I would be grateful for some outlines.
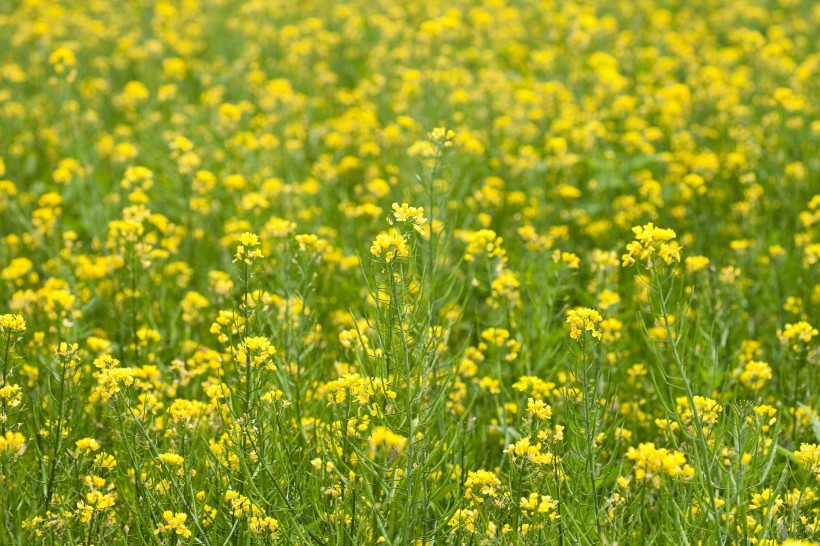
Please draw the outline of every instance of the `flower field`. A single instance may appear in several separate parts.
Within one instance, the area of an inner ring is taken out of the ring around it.
[[[252,0],[8,0],[0,3],[0,545],[658,545],[820,545],[820,49],[820,4],[807,0],[600,0],[300,1]]]

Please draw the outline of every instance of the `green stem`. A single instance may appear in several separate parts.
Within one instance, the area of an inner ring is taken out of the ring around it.
[[[404,355],[406,390],[406,398],[405,409],[408,426],[407,461],[405,476],[407,491],[408,508],[412,509],[415,500],[412,479],[414,456],[413,444],[414,440],[413,407],[413,394],[412,373],[407,338],[404,326],[402,312],[395,281],[394,269],[392,265],[388,268],[393,302],[395,306]],[[406,514],[404,520],[404,542],[406,546],[410,544],[410,536],[412,518],[412,514]]]
[[[603,535],[601,526],[600,509],[597,487],[597,467],[595,459],[595,436],[597,420],[591,407],[590,398],[593,404],[597,402],[592,391],[595,387],[594,382],[591,390],[589,386],[586,343],[586,334],[584,334],[583,340],[581,345],[582,351],[582,363],[584,390],[583,394],[584,398],[583,405],[587,445],[587,458],[586,462],[591,482],[596,529],[598,536],[598,540],[602,540]]]
[[[9,330],[6,341],[5,353],[3,361],[2,382],[0,388],[4,388],[7,383],[8,364],[11,342],[11,331]],[[6,401],[3,399],[2,408],[2,419],[0,419],[0,434],[4,434],[7,430]]]
[[[58,418],[56,436],[53,447],[50,464],[49,476],[47,484],[44,508],[47,511],[50,506],[54,491],[58,458],[60,450],[62,446],[62,430],[63,420],[64,398],[66,378],[66,364],[65,360],[61,359],[62,368],[59,392],[57,401],[58,405]]]
[[[684,364],[677,347],[677,339],[673,334],[670,324],[668,311],[666,303],[667,297],[663,292],[662,285],[658,282],[662,317],[674,360],[681,378],[683,382],[687,400],[692,415],[697,437],[703,451],[704,456],[708,456],[709,450],[698,411],[695,405],[694,396],[691,386],[687,376]],[[713,517],[720,543],[723,544],[723,529],[720,524],[720,519],[716,501],[714,484],[712,478],[711,464],[710,460],[705,460],[705,468],[708,493]],[[653,269],[654,279],[658,280],[657,271]]]
[[[245,413],[250,417],[251,405],[251,382],[252,378],[251,355],[246,345],[245,350],[246,355],[245,362]],[[249,322],[250,318],[249,303],[249,291],[248,266],[246,262],[244,266],[244,314],[245,320],[244,325],[244,338],[247,339],[249,331]]]

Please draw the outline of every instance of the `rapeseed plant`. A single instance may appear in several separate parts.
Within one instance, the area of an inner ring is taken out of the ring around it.
[[[454,0],[450,2],[298,2],[169,0],[86,2],[28,0],[0,5],[0,337],[0,544],[409,545],[731,544],[804,546],[820,543],[820,317],[820,185],[818,181],[818,7],[804,0],[716,2]]]

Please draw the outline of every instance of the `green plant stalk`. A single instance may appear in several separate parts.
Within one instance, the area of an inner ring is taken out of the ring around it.
[[[250,352],[246,346],[245,351],[245,405],[244,412],[250,419],[251,405],[251,399],[252,369]],[[244,292],[243,296],[244,304],[244,325],[243,340],[248,338],[249,330],[250,311],[249,308],[249,268],[247,263],[244,263]]]
[[[11,331],[9,331],[7,335],[5,351],[4,352],[2,376],[2,384],[0,388],[5,388],[7,382],[8,364],[10,352],[11,340]],[[0,434],[4,434],[7,430],[7,417],[6,413],[7,405],[4,398],[2,405],[2,414],[3,418],[0,422]]]
[[[586,462],[591,482],[595,520],[595,525],[599,540],[602,540],[603,534],[601,526],[600,507],[597,488],[597,466],[595,458],[595,447],[597,416],[593,415],[593,411],[591,407],[590,398],[592,398],[592,403],[595,404],[595,397],[588,387],[589,384],[586,347],[587,336],[585,332],[583,335],[582,350],[582,363],[584,390],[583,394],[584,398],[583,404],[586,435],[586,444],[587,452]],[[597,377],[593,377],[593,381],[597,381]],[[593,391],[595,387],[593,382]]]
[[[54,491],[54,486],[56,475],[58,456],[62,446],[62,433],[66,372],[65,360],[61,359],[62,366],[59,390],[57,401],[58,407],[58,418],[56,435],[51,456],[49,474],[44,502],[44,512],[49,509]]]
[[[175,480],[171,480],[179,498],[185,509],[188,513],[206,545],[210,545],[207,535],[202,527],[195,510],[193,510],[186,499],[183,491]],[[148,443],[151,453],[155,458],[159,455],[158,449],[148,433],[143,426],[128,404],[124,399],[124,395],[120,392],[118,394],[122,397],[126,411],[136,425],[138,430]],[[159,461],[165,472],[170,475],[173,474],[165,462]],[[140,479],[137,475],[135,479]]]
[[[398,322],[404,356],[406,389],[405,413],[408,424],[407,461],[405,475],[408,505],[411,509],[415,504],[415,492],[413,486],[412,479],[414,464],[414,452],[413,445],[414,439],[412,370],[409,353],[409,348],[405,330],[402,310],[397,291],[393,264],[387,269],[390,276],[390,283],[393,302],[396,310],[396,317]],[[404,534],[403,538],[405,546],[409,546],[412,518],[410,514],[406,514],[404,524]]]
[[[695,405],[694,396],[682,359],[677,348],[677,341],[673,334],[669,320],[669,314],[666,303],[667,298],[659,282],[659,288],[661,311],[665,330],[670,343],[673,357],[680,375],[684,383],[687,400],[693,419],[698,439],[701,445],[704,455],[708,454],[709,450],[698,411]],[[715,496],[714,484],[712,480],[711,464],[707,459],[705,463],[706,479],[712,514],[720,542],[723,543],[724,538]],[[653,277],[657,282],[658,278],[657,271],[653,268]]]

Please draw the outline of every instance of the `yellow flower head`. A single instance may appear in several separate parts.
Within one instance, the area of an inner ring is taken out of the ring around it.
[[[192,533],[185,525],[188,515],[185,513],[174,513],[171,511],[165,511],[163,514],[163,519],[166,523],[159,523],[154,533],[155,534],[167,533],[171,532],[183,538],[189,538]]]
[[[626,246],[627,253],[622,256],[622,266],[632,265],[638,261],[645,262],[647,266],[651,267],[653,257],[657,255],[668,265],[681,260],[681,248],[675,240],[676,234],[673,230],[655,227],[651,222],[643,226],[636,226],[631,228],[636,238]]]
[[[570,324],[570,337],[576,341],[580,341],[584,332],[589,331],[593,338],[600,340],[603,332],[597,326],[602,320],[601,315],[595,310],[588,308],[577,308],[567,311],[567,318],[566,322]]]
[[[5,314],[0,316],[0,337],[4,337],[8,335],[14,334],[18,336],[22,334],[26,331],[26,324],[24,319],[21,315]]]
[[[442,127],[435,127],[428,135],[429,138],[435,146],[445,148],[453,146],[453,140],[455,137],[455,132]]]
[[[390,263],[395,259],[401,259],[409,256],[409,250],[404,237],[397,230],[389,230],[391,231],[379,233],[373,242],[370,249],[371,254],[377,259],[384,259],[385,263]]]
[[[260,245],[259,236],[253,233],[245,232],[239,236],[239,244],[236,250],[235,257],[233,261],[234,263],[240,261],[244,262],[247,266],[252,266],[255,260],[260,258],[264,258],[261,249],[257,248]]]
[[[60,47],[52,52],[49,58],[50,63],[58,74],[62,74],[68,69],[72,67],[76,64],[76,58],[74,52],[65,47]]]
[[[181,466],[184,462],[184,458],[176,453],[172,452],[167,452],[158,455],[157,459],[169,466]]]
[[[396,203],[393,203],[392,208],[395,220],[400,223],[405,223],[412,222],[414,229],[421,234],[423,231],[423,227],[427,222],[427,218],[423,217],[424,209],[421,207],[412,207],[405,203],[400,206]]]

